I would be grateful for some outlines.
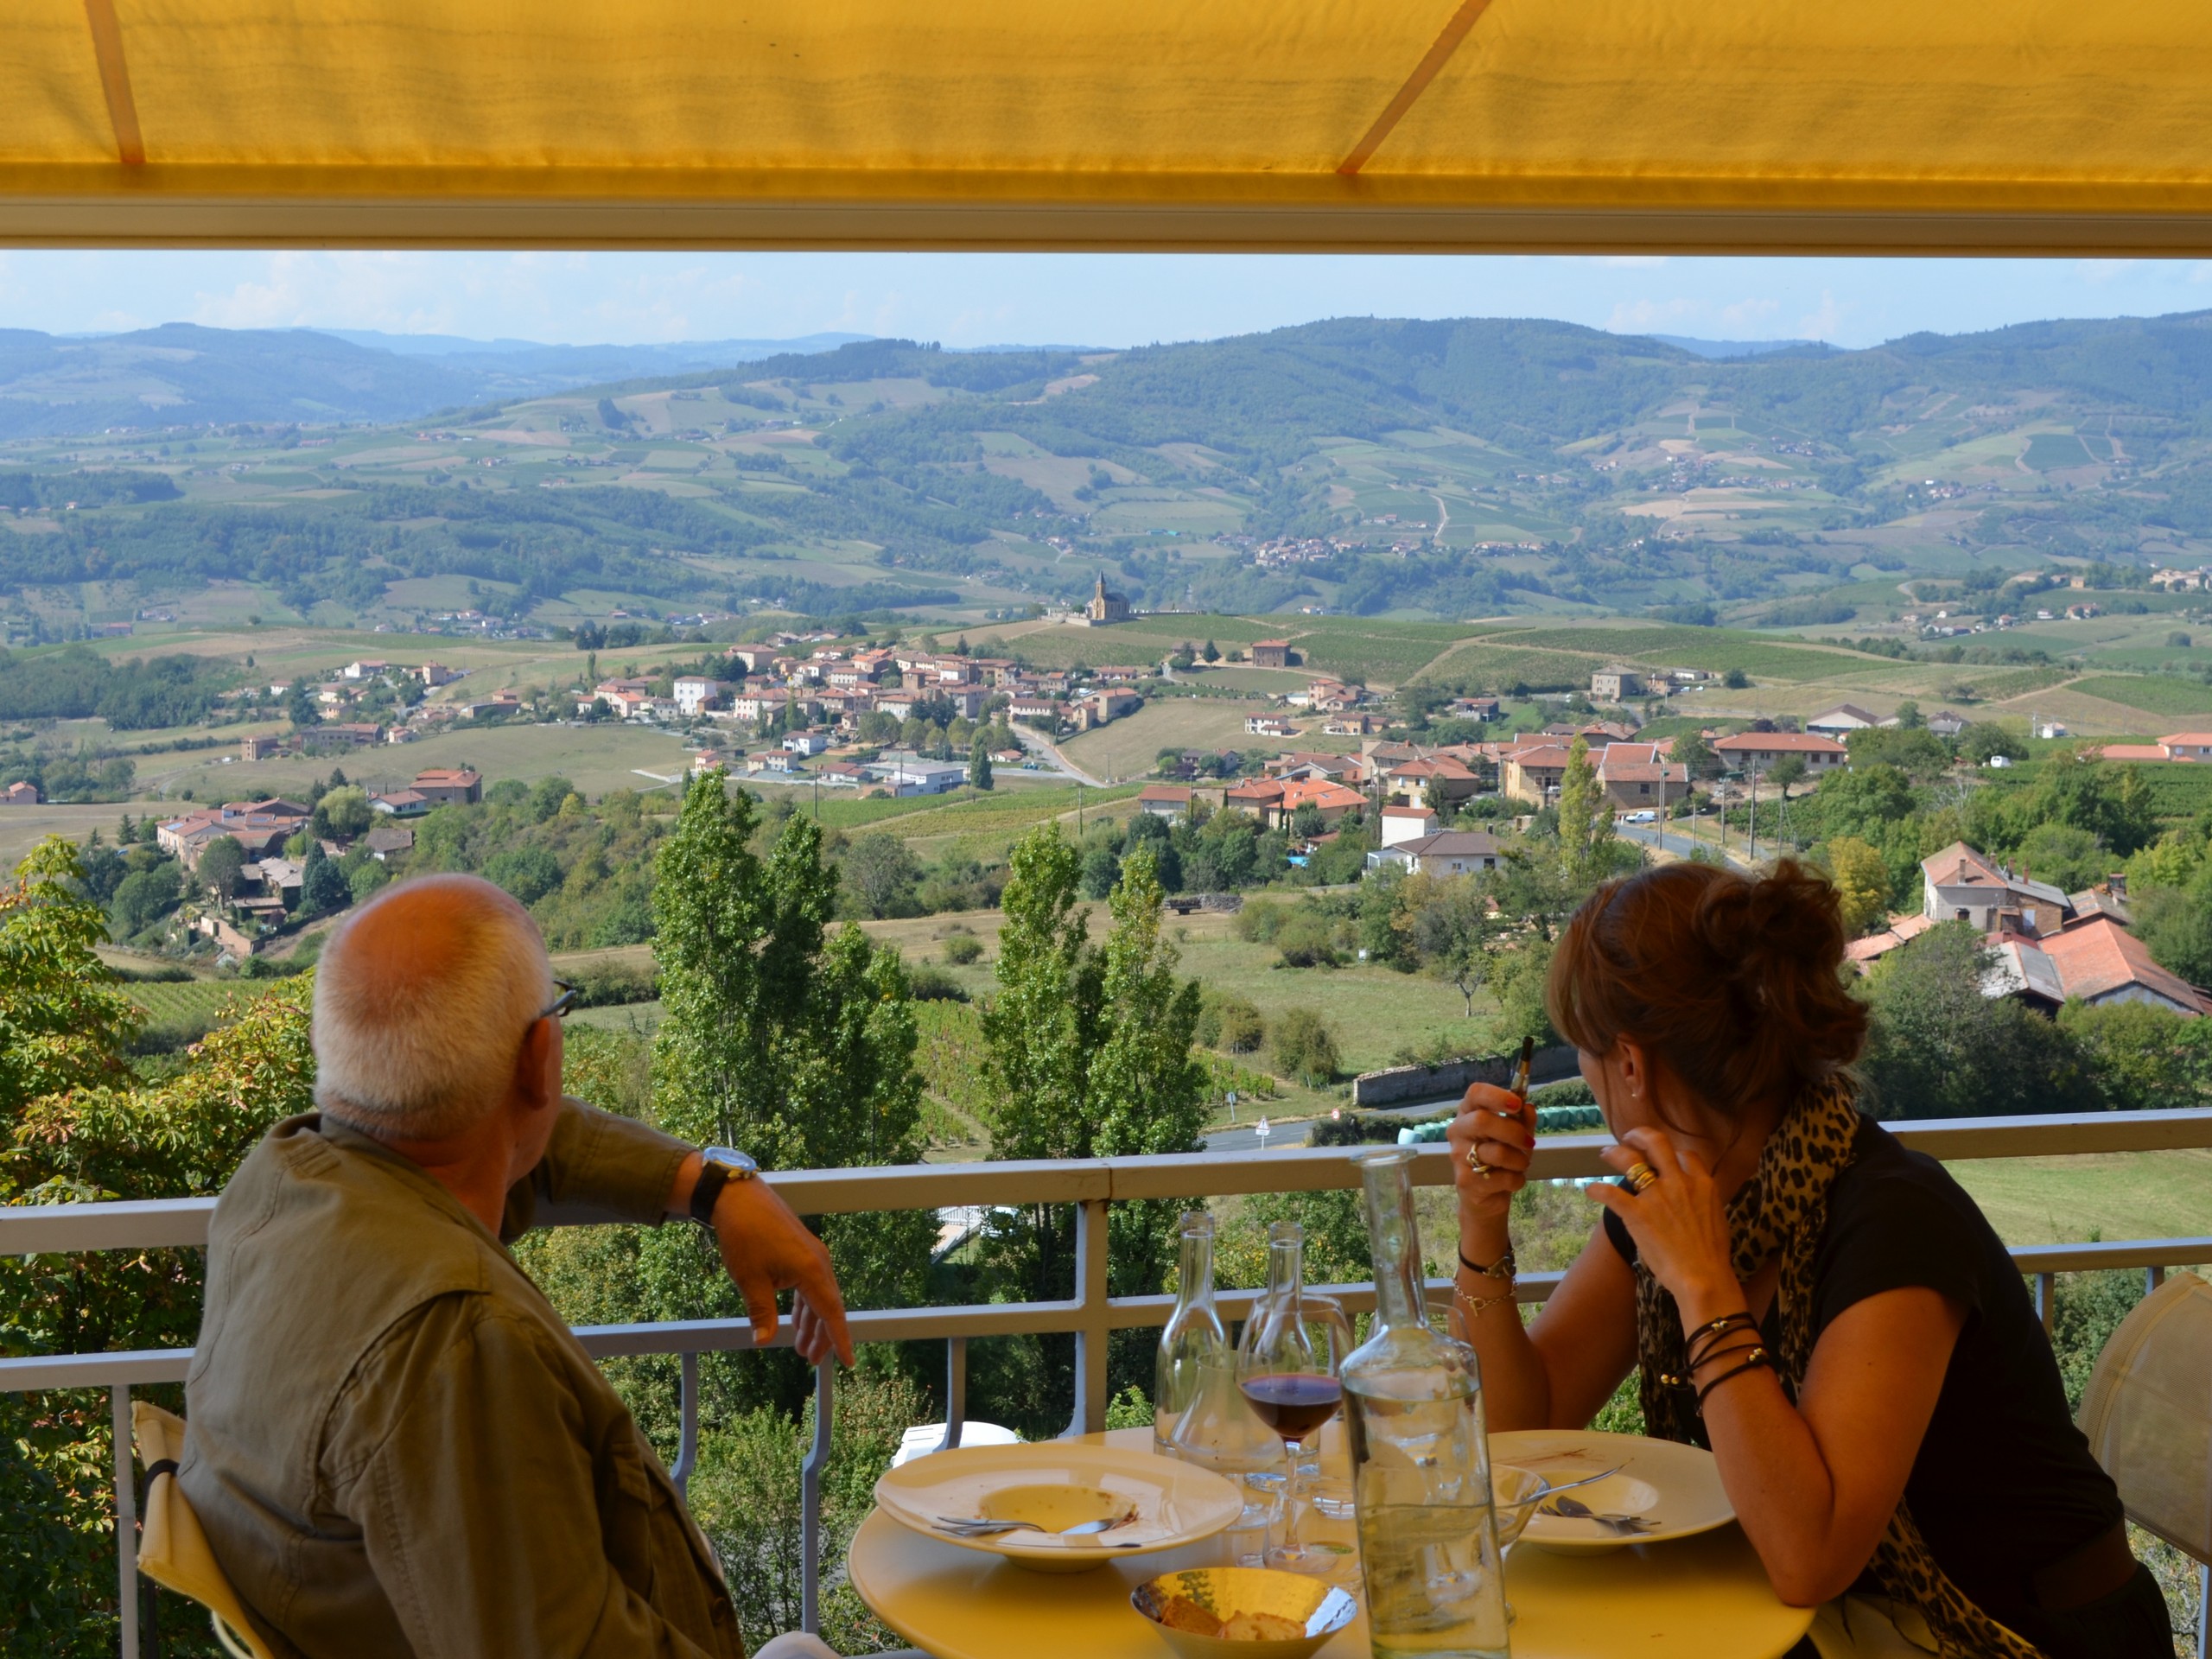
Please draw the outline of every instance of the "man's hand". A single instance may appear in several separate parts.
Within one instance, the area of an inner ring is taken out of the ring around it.
[[[746,1300],[758,1344],[765,1345],[776,1335],[779,1321],[776,1293],[787,1288],[795,1290],[794,1346],[810,1363],[818,1364],[832,1347],[848,1367],[855,1363],[841,1294],[826,1248],[762,1179],[756,1178],[727,1183],[715,1203],[714,1227],[726,1267]]]
[[[712,1224],[727,1270],[744,1297],[758,1345],[772,1343],[780,1325],[776,1294],[785,1288],[794,1290],[793,1338],[795,1349],[810,1363],[818,1364],[832,1349],[848,1367],[855,1362],[841,1294],[826,1248],[764,1180],[757,1177],[728,1181],[715,1200]],[[684,1213],[701,1166],[696,1153],[681,1166],[669,1208],[672,1214]]]

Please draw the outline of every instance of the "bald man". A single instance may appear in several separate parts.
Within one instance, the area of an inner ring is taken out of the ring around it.
[[[797,1289],[794,1340],[809,1360],[852,1353],[827,1253],[737,1153],[697,1149],[563,1096],[560,995],[534,923],[508,895],[475,878],[438,875],[388,888],[335,931],[321,957],[312,1012],[318,1111],[276,1124],[226,1187],[212,1220],[203,1326],[187,1389],[188,1432],[179,1480],[270,1650],[314,1659],[515,1659],[536,1655],[739,1658],[743,1652],[717,1561],[653,1451],[589,1357],[504,1246],[537,1219],[658,1222],[686,1214],[710,1224],[763,1342],[776,1332],[778,1290]]]

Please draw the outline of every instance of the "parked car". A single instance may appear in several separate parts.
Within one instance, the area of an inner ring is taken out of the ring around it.
[[[1645,824],[1656,823],[1657,818],[1656,811],[1649,810],[1644,810],[1627,814],[1623,822],[1630,824]]]

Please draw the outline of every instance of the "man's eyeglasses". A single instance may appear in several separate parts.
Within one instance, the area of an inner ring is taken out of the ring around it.
[[[556,979],[552,983],[560,995],[535,1018],[538,1020],[549,1018],[563,1019],[575,1005],[581,994],[580,988],[571,983]]]

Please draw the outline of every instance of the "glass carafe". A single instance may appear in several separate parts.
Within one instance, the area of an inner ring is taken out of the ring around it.
[[[1226,1333],[1214,1306],[1213,1258],[1214,1222],[1209,1211],[1185,1212],[1180,1221],[1177,1299],[1157,1347],[1154,1395],[1155,1451],[1173,1455],[1179,1428],[1201,1395],[1206,1369],[1225,1365],[1230,1351]]]
[[[1478,1366],[1473,1350],[1433,1330],[1427,1322],[1410,1175],[1413,1149],[1393,1147],[1360,1155],[1378,1299],[1372,1335],[1344,1361],[1341,1373],[1373,1654],[1380,1659],[1497,1659],[1510,1652],[1501,1560],[1496,1534]]]
[[[1274,1441],[1253,1419],[1237,1389],[1235,1354],[1215,1306],[1213,1258],[1214,1219],[1206,1211],[1193,1211],[1182,1217],[1177,1300],[1157,1350],[1154,1393],[1154,1449],[1235,1478],[1249,1471],[1272,1467],[1278,1455]]]

